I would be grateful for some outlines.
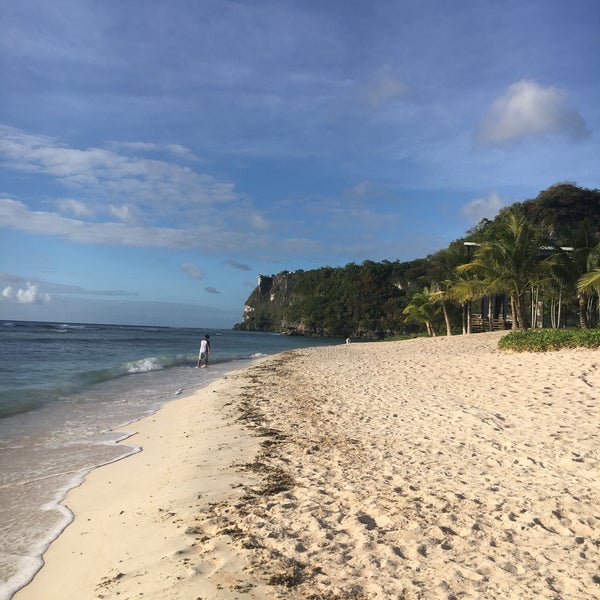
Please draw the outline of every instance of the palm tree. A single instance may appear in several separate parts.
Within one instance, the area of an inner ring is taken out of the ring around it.
[[[433,320],[437,315],[439,310],[435,303],[432,299],[432,295],[429,288],[425,287],[422,292],[417,292],[413,294],[408,304],[402,311],[405,316],[405,322],[421,323],[425,325],[428,335],[432,337],[437,335],[433,326]]]
[[[577,284],[577,291],[580,296],[594,294],[594,299],[597,303],[600,292],[600,244],[597,244],[589,254],[587,262],[589,270],[580,277]]]
[[[492,294],[505,293],[510,297],[513,315],[513,328],[528,328],[528,320],[525,308],[525,294],[540,279],[539,258],[539,250],[542,243],[541,233],[525,218],[519,209],[515,207],[505,211],[493,239],[482,242],[476,251],[473,260],[469,263],[458,268],[459,273],[473,272],[483,279],[487,292]]]
[[[485,285],[483,281],[467,273],[460,273],[461,269],[459,267],[450,292],[451,296],[462,305],[462,326],[463,334],[468,334],[472,333],[472,302],[484,297],[486,293]]]
[[[435,304],[439,304],[441,307],[446,327],[446,336],[452,336],[452,327],[448,307],[448,301],[452,298],[449,291],[452,282],[448,280],[440,283],[438,289],[430,294],[430,301]]]
[[[547,262],[548,276],[544,291],[544,297],[550,301],[550,315],[551,327],[555,329],[560,328],[563,314],[563,309],[569,297],[569,288],[573,275],[573,271],[571,262],[567,252],[557,244],[553,248],[553,254]]]
[[[600,293],[600,268],[597,268],[582,275],[578,282],[578,290],[581,292],[593,292]]]
[[[585,330],[590,324],[589,308],[590,294],[594,292],[593,286],[585,285],[579,285],[580,278],[591,273],[599,266],[600,256],[600,247],[598,243],[598,233],[590,219],[585,219],[575,227],[571,227],[562,232],[562,238],[569,248],[567,251],[561,248],[556,260],[562,267],[562,271],[566,273],[566,282],[569,290],[577,300],[577,306],[580,327]]]
[[[429,257],[430,263],[427,275],[431,281],[432,297],[432,301],[441,306],[446,326],[446,332],[448,336],[452,335],[452,326],[450,316],[449,305],[456,303],[461,305],[463,316],[463,333],[470,332],[470,324],[466,325],[470,320],[470,301],[475,297],[463,287],[464,277],[457,274],[457,267],[469,262],[469,250],[461,240],[450,243],[448,248],[441,250]]]

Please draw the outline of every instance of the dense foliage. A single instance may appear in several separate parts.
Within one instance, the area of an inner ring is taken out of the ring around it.
[[[412,262],[380,262],[366,261],[360,265],[352,263],[340,268],[325,267],[305,272],[281,273],[273,277],[273,283],[261,293],[260,287],[255,290],[246,303],[255,309],[237,328],[253,330],[279,330],[304,334],[337,337],[381,337],[401,330],[417,331],[419,326],[405,326],[402,311],[407,303],[408,294],[419,289],[419,283],[426,271],[426,261],[420,259]]]
[[[569,183],[561,183],[544,190],[535,198],[502,209],[494,220],[483,220],[464,237],[428,257],[408,262],[371,261],[334,268],[326,267],[309,271],[285,272],[263,279],[247,301],[244,321],[235,328],[250,330],[281,331],[306,335],[377,338],[426,332],[431,335],[503,328],[520,329],[550,327],[555,329],[578,325],[582,329],[597,326],[599,314],[598,294],[600,290],[600,191],[583,189]]]
[[[499,340],[499,345],[500,349],[522,352],[543,352],[547,351],[581,347],[595,349],[600,348],[600,330],[596,329],[554,330],[550,329],[536,330],[530,330],[513,331]]]

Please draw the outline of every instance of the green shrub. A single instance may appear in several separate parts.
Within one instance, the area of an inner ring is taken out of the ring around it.
[[[521,352],[543,352],[547,351],[581,347],[586,348],[600,348],[600,329],[576,329],[568,330],[536,329],[532,330],[514,331],[505,336],[500,339],[498,344],[500,349]]]

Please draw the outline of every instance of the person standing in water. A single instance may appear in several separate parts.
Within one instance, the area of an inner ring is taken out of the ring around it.
[[[207,334],[201,342],[200,345],[197,368],[201,367],[201,364],[204,359],[205,362],[204,367],[208,367],[208,359],[210,352],[210,343],[209,338],[211,337]]]

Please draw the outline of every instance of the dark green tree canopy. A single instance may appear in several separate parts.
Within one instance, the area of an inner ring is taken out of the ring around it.
[[[571,183],[558,183],[543,191],[535,198],[516,203],[501,210],[493,220],[484,219],[465,236],[428,257],[407,262],[366,260],[361,264],[350,263],[344,267],[327,266],[308,271],[284,272],[261,279],[261,283],[248,298],[242,323],[235,326],[240,329],[287,332],[308,335],[375,338],[418,331],[422,326],[407,317],[406,311],[414,295],[428,289],[428,297],[444,310],[433,310],[427,321],[428,330],[434,327],[433,318],[442,311],[448,332],[466,304],[491,293],[510,295],[524,327],[528,322],[526,307],[520,302],[533,285],[564,306],[576,305],[579,311],[593,309],[593,297],[577,290],[578,280],[588,271],[600,266],[600,191],[580,188]],[[573,248],[566,254],[561,249],[561,245]],[[548,252],[555,254],[552,262],[547,261]],[[463,266],[473,261],[471,268],[465,270]]]

